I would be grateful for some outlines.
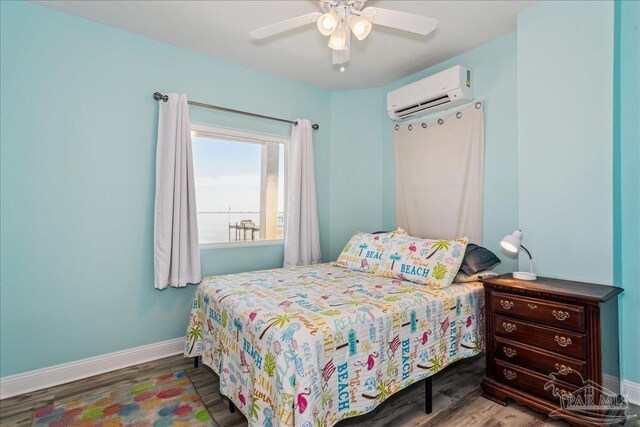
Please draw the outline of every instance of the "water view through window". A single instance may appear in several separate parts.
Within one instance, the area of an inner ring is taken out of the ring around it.
[[[192,138],[194,170],[196,189],[196,200],[200,243],[215,243],[272,239],[282,239],[284,227],[284,145],[271,142],[260,143],[221,139],[217,137],[204,136],[200,133]]]

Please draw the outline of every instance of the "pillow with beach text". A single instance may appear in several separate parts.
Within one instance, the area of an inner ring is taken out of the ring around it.
[[[462,263],[468,241],[466,237],[454,240],[438,240],[424,239],[406,235],[398,235],[390,241],[383,264],[377,269],[376,274],[380,276],[400,279],[439,288],[443,288],[451,285]]]
[[[346,245],[336,261],[333,265],[363,272],[376,273],[385,259],[389,245],[394,236],[406,234],[405,230],[399,229],[395,232],[388,232],[375,234],[369,233],[356,233],[349,241]]]

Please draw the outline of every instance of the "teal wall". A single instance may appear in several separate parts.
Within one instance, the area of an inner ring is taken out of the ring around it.
[[[330,163],[331,177],[330,216],[331,230],[328,255],[330,260],[336,258],[355,231],[374,231],[382,229],[382,165],[389,160],[383,158],[383,143],[379,118],[384,110],[383,100],[386,93],[379,89],[360,90],[333,92],[331,96],[331,144]]]
[[[640,207],[640,79],[640,2],[626,1],[616,1],[616,47],[614,93],[615,97],[614,122],[614,188],[616,192],[614,200],[614,248],[615,258],[614,283],[626,289],[621,298],[620,318],[623,378],[640,384],[640,331],[638,319],[638,308],[640,304]]]
[[[612,159],[613,155],[613,2],[540,2],[518,15],[518,42],[517,51],[519,223],[524,232],[524,243],[533,254],[536,272],[540,275],[605,284],[613,283]],[[527,268],[527,257],[521,257],[520,268]]]
[[[640,305],[640,227],[640,149],[639,110],[640,40],[638,29],[640,18],[640,3],[632,1],[615,2],[543,2],[518,14],[518,159],[520,224],[525,232],[526,245],[533,251],[537,272],[543,275],[621,286],[626,289],[620,298],[620,337],[622,377],[629,381],[640,382],[640,331],[637,320],[637,310]]]
[[[157,106],[151,95],[155,90],[184,92],[201,101],[283,117],[308,117],[322,126],[315,135],[322,250],[328,253],[331,93],[178,48],[27,3],[1,1],[0,66],[1,105],[0,164],[1,173],[0,354],[2,376],[183,336],[194,287],[156,291],[153,286],[153,216]],[[208,275],[282,266],[282,245],[202,251],[203,272]],[[192,120],[283,135],[289,135],[289,126],[192,108]]]
[[[484,230],[484,245],[501,258],[502,262],[494,270],[501,272],[514,271],[517,265],[515,258],[500,248],[499,241],[518,226],[517,117],[516,74],[516,32],[507,35],[394,83],[384,88],[382,102],[386,111],[386,95],[388,91],[415,81],[458,64],[466,66],[473,71],[474,97],[484,103],[485,133]],[[383,226],[388,229],[395,225],[395,197],[393,133],[393,124],[384,110],[382,121],[384,144],[383,159]]]

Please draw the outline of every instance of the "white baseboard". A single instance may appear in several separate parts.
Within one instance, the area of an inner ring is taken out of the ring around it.
[[[624,396],[626,396],[628,402],[633,404],[640,405],[640,384],[626,380],[621,381],[618,377],[610,375],[604,374],[603,377],[603,385],[605,389],[612,391],[620,392]]]
[[[5,399],[14,396],[70,382],[134,365],[159,359],[183,353],[185,337],[170,340],[129,349],[40,369],[0,378],[0,399]]]
[[[611,375],[609,375],[605,373],[604,375],[603,373],[603,382],[602,386],[606,389],[618,393],[622,393],[622,389],[623,385],[622,385],[619,377]]]
[[[634,403],[632,404],[640,405],[640,383],[636,383],[628,380],[624,380],[624,389],[625,387],[624,393],[629,403]]]

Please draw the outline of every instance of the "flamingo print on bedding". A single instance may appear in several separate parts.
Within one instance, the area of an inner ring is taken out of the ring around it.
[[[220,392],[229,397],[246,417],[250,426],[285,426],[308,427],[332,426],[341,420],[371,411],[389,396],[415,382],[432,375],[455,361],[478,354],[484,347],[484,291],[480,283],[455,284],[443,290],[346,269],[328,264],[311,266],[272,270],[205,278],[198,288],[192,307],[185,346],[185,356],[198,356],[220,376]]]

